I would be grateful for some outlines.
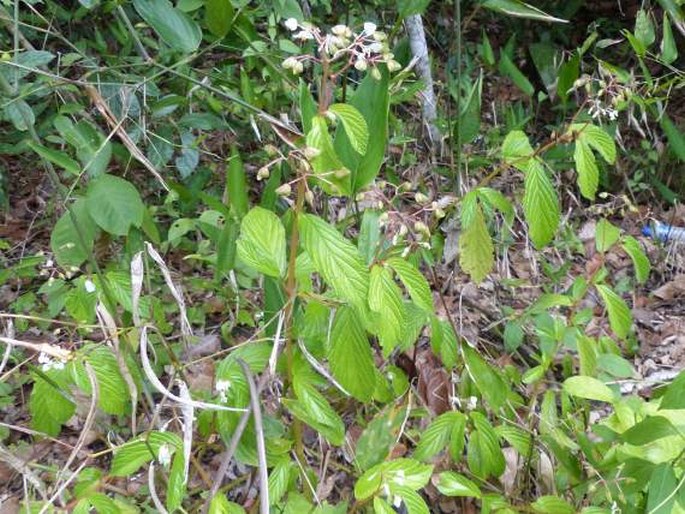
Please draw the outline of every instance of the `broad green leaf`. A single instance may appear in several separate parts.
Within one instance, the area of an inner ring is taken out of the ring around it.
[[[636,19],[634,33],[636,38],[641,42],[643,47],[647,49],[654,43],[656,36],[653,24],[649,13],[644,9],[640,9],[637,14]]]
[[[34,141],[28,141],[27,145],[41,157],[64,169],[74,175],[78,175],[80,172],[80,166],[78,162],[68,156],[65,152],[46,147]]]
[[[271,505],[275,505],[279,503],[287,491],[293,469],[294,463],[287,459],[281,459],[271,471],[268,479],[269,501]]]
[[[317,114],[311,120],[311,128],[306,136],[306,141],[307,147],[317,150],[317,155],[310,160],[313,171],[318,178],[320,183],[324,190],[330,194],[350,194],[350,170],[343,166],[333,146],[333,141],[328,130],[328,125],[324,116]]]
[[[480,490],[476,484],[464,476],[455,472],[447,471],[439,474],[438,479],[435,485],[441,494],[452,497],[471,497],[480,498],[481,494]]]
[[[578,337],[576,342],[579,356],[580,372],[581,375],[592,376],[596,375],[597,365],[597,349],[596,351],[597,344],[596,340],[581,333]]]
[[[217,493],[210,503],[208,514],[245,514],[245,511],[243,507],[233,502],[228,501],[224,493]]]
[[[670,64],[678,58],[678,49],[674,37],[670,19],[666,11],[664,11],[662,25],[662,39],[660,49],[661,54],[660,57],[663,62],[667,64]]]
[[[397,5],[397,9],[400,19],[404,19],[409,16],[419,14],[423,14],[430,2],[430,0],[398,0]]]
[[[503,455],[498,443],[496,434],[491,427],[488,429],[477,429],[470,431],[467,449],[467,461],[469,468],[474,475],[482,479],[485,479],[490,476],[500,476],[504,471],[505,467],[505,463]]]
[[[178,509],[181,505],[186,493],[187,486],[184,475],[184,465],[185,459],[182,451],[177,451],[174,455],[169,473],[169,477],[167,487],[166,506],[169,512],[173,512]]]
[[[93,248],[95,235],[97,228],[88,211],[85,199],[81,198],[76,201],[59,219],[53,228],[50,241],[50,246],[58,264],[67,269],[76,268],[86,261]]]
[[[507,396],[507,388],[503,380],[500,376],[468,343],[461,344],[463,358],[468,372],[481,394],[488,402],[492,408],[496,410],[503,406]]]
[[[476,283],[480,283],[487,275],[491,271],[494,264],[494,247],[480,206],[477,206],[473,220],[466,226],[462,227],[462,231],[459,240],[459,262],[461,267],[471,278]]]
[[[530,237],[533,243],[537,248],[541,248],[552,240],[558,228],[560,217],[559,201],[553,185],[550,179],[538,160],[530,160],[528,169],[525,175],[523,205],[525,217],[528,224]]]
[[[401,258],[394,257],[387,260],[387,264],[393,269],[407,290],[414,303],[428,313],[433,313],[433,304],[431,291],[428,283],[423,275],[409,262]]]
[[[112,153],[112,146],[111,142],[105,138],[98,128],[86,120],[82,120],[75,124],[70,119],[65,116],[60,115],[53,118],[53,124],[60,134],[69,144],[75,148],[77,157],[82,165],[83,170],[88,172],[91,177],[97,177],[105,173],[111,159]]]
[[[32,109],[27,102],[21,99],[12,99],[6,105],[4,109],[6,117],[10,120],[17,130],[24,132],[28,130],[35,124],[35,116]]]
[[[575,145],[574,158],[576,169],[578,176],[578,184],[581,194],[586,198],[590,200],[594,200],[596,195],[599,181],[599,170],[596,163],[594,155],[587,144],[582,139],[578,139]]]
[[[305,214],[299,217],[299,224],[302,245],[309,255],[316,269],[339,297],[347,300],[363,313],[368,311],[367,301],[369,276],[368,269],[364,265],[356,248],[331,225],[314,215]]]
[[[121,375],[116,357],[111,349],[105,346],[99,346],[87,345],[79,352],[91,365],[96,378],[98,389],[98,405],[105,413],[122,416],[130,405],[130,397],[126,383]],[[75,365],[77,383],[82,390],[88,394],[92,394],[90,382],[82,363]]]
[[[576,511],[574,507],[564,500],[556,496],[547,495],[549,496],[543,496],[539,498],[531,504],[533,511],[542,514],[575,514]]]
[[[618,240],[620,236],[620,230],[604,218],[597,223],[595,233],[596,250],[601,253],[605,253],[609,251]]]
[[[627,337],[631,329],[632,323],[632,316],[630,310],[622,298],[617,295],[610,287],[602,284],[596,284],[595,286],[607,308],[611,329],[618,337],[623,338]]]
[[[131,183],[121,178],[109,174],[104,174],[90,182],[86,198],[88,213],[98,226],[110,234],[122,236],[127,235],[131,227],[141,227],[145,208],[138,192]]]
[[[612,390],[602,382],[594,377],[584,376],[574,376],[565,380],[563,384],[563,388],[566,393],[572,396],[585,399],[611,403],[615,400],[615,396]]]
[[[42,375],[31,373],[34,381],[29,400],[29,411],[31,415],[31,425],[33,429],[47,434],[54,437],[58,436],[62,425],[68,421],[75,412],[76,406],[68,397],[65,392],[67,387],[65,370],[52,369],[42,373],[51,381],[45,380]]]
[[[228,33],[234,20],[234,9],[230,0],[206,0],[205,5],[205,20],[208,28],[212,34],[218,38],[224,38]]]
[[[661,409],[685,409],[685,371],[681,371],[678,375],[668,386],[664,395],[661,400],[659,407]]]
[[[517,130],[509,132],[505,138],[502,145],[502,157],[504,161],[520,170],[524,172],[528,171],[528,162],[534,157],[534,153],[527,136],[523,131]]]
[[[405,308],[400,289],[393,280],[389,271],[380,265],[375,265],[371,270],[370,277],[368,302],[371,309],[376,315],[376,325],[378,329],[377,333],[384,355],[388,356],[400,342],[402,337],[402,329],[405,322]]]
[[[75,286],[65,295],[65,308],[69,315],[76,321],[83,324],[92,324],[95,320],[95,310],[97,302],[97,294],[86,289],[85,284],[85,277],[82,276],[77,279]]]
[[[503,424],[496,427],[495,431],[499,437],[503,439],[511,445],[521,456],[528,456],[536,436],[514,425],[507,424]]]
[[[373,499],[373,504],[374,514],[396,514],[396,511],[385,500],[380,498],[376,496]]]
[[[598,126],[590,124],[574,124],[569,127],[569,132],[577,132],[579,139],[583,141],[602,156],[605,161],[610,164],[614,163],[616,159],[616,146],[612,137],[602,128]]]
[[[375,368],[372,351],[365,332],[362,321],[351,307],[341,306],[337,311],[331,332],[327,355],[332,374],[349,393],[360,401],[368,401],[372,398],[375,387]]]
[[[651,271],[651,264],[640,244],[633,236],[624,236],[623,238],[622,247],[632,260],[634,266],[637,282],[641,284],[645,283],[648,278]]]
[[[466,417],[461,413],[456,411],[451,411],[442,414],[435,419],[421,435],[419,442],[412,457],[418,460],[425,461],[431,458],[446,448],[455,429],[460,425],[465,425],[466,421]]]
[[[56,56],[49,52],[41,50],[28,50],[15,53],[11,62],[19,66],[14,66],[8,62],[0,62],[0,75],[4,76],[9,83],[14,83],[29,75],[35,70],[50,63]]]
[[[380,464],[384,481],[391,486],[407,487],[412,490],[419,490],[427,484],[432,474],[433,469],[433,465],[425,464],[413,459],[405,458],[400,458]]]
[[[374,495],[380,488],[382,484],[382,469],[383,463],[381,463],[364,472],[361,477],[358,478],[355,484],[354,489],[355,498],[360,501],[364,501]]]
[[[680,485],[676,477],[673,466],[669,463],[661,463],[652,472],[649,483],[647,503],[645,511],[651,514],[669,514],[677,512],[674,508],[677,497],[676,492]]]
[[[363,213],[359,236],[357,244],[359,252],[362,256],[366,264],[369,265],[373,262],[381,240],[381,233],[380,220],[381,212],[374,209],[365,209]]]
[[[338,446],[343,444],[345,436],[345,428],[342,420],[329,404],[325,397],[312,386],[303,379],[293,381],[297,400],[284,400],[284,403],[294,416],[306,423],[319,432],[333,445]]]
[[[386,410],[382,412],[373,419],[363,431],[357,442],[355,450],[355,462],[363,472],[364,471],[382,462],[387,458],[395,444],[400,430],[406,417],[406,409],[389,406]]]
[[[308,134],[312,128],[312,121],[317,112],[318,108],[310,90],[307,82],[300,80],[299,91],[299,98],[301,118],[302,124],[305,134]]]
[[[529,4],[516,0],[483,0],[482,6],[509,16],[547,22],[568,23],[568,20],[563,19],[551,16],[539,9]]]
[[[451,369],[457,365],[459,348],[460,346],[451,323],[449,321],[442,319],[435,315],[431,321],[431,346],[434,352],[439,355],[445,367]]]
[[[171,455],[182,447],[182,443],[179,437],[175,434],[168,432],[163,432],[153,431],[140,436],[122,445],[115,449],[110,472],[111,476],[124,477],[129,476],[138,471],[138,469],[146,463],[158,457],[160,448],[165,444]]]
[[[514,209],[510,200],[501,192],[488,187],[479,187],[476,191],[479,198],[483,203],[488,205],[492,208],[498,210],[504,217],[507,222],[510,224],[514,217]]]
[[[363,156],[366,152],[368,147],[369,133],[368,127],[366,121],[357,108],[349,104],[336,103],[329,106],[329,110],[341,121],[349,141],[356,152]]]
[[[285,228],[276,214],[261,207],[253,207],[242,220],[240,235],[237,241],[237,255],[245,263],[261,273],[275,278],[284,277],[286,272],[286,241]]]
[[[430,514],[428,506],[422,496],[410,487],[404,486],[397,485],[389,487],[391,493],[398,496],[402,499],[407,514]]]
[[[173,49],[185,53],[191,53],[198,49],[202,39],[202,32],[198,24],[185,13],[174,7],[172,3],[167,0],[133,0],[133,5],[138,13],[155,31],[163,41]]]
[[[641,446],[645,445],[662,438],[679,434],[678,430],[666,417],[658,416],[649,416],[636,424],[626,431],[621,434],[621,439],[629,444]]]

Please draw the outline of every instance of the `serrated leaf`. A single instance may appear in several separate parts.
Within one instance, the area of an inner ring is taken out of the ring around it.
[[[328,193],[337,195],[350,193],[350,174],[349,170],[346,171],[333,146],[333,141],[328,130],[328,125],[324,116],[317,114],[311,120],[311,128],[306,135],[306,141],[307,147],[318,150],[318,154],[310,160],[314,174],[319,176],[319,181],[324,190]]]
[[[502,144],[502,157],[504,161],[522,171],[527,171],[528,167],[528,163],[533,157],[534,153],[527,136],[523,131],[517,130],[513,130],[508,133]]]
[[[483,480],[490,476],[500,476],[504,470],[505,462],[494,432],[484,432],[480,430],[473,430],[469,435],[467,450],[467,463],[472,473]]]
[[[576,512],[574,507],[564,500],[556,496],[547,495],[549,496],[543,496],[539,498],[531,504],[533,511],[543,514],[573,514]]]
[[[375,387],[375,368],[372,351],[361,320],[352,308],[343,306],[338,308],[331,332],[327,356],[332,374],[349,393],[360,401],[368,401],[372,398]]]
[[[321,219],[313,215],[306,214],[299,217],[299,225],[302,245],[309,255],[316,269],[333,289],[339,297],[347,300],[363,313],[368,311],[367,301],[369,277],[368,269],[364,265],[356,248],[333,227]]]
[[[102,346],[95,347],[91,345],[83,348],[80,353],[84,356],[93,368],[98,386],[98,405],[105,413],[116,415],[123,415],[130,404],[130,397],[126,383],[120,373],[116,357],[110,348]],[[78,385],[88,394],[92,394],[89,380],[83,367],[80,364],[77,368],[78,372]]]
[[[455,430],[460,424],[465,426],[466,418],[461,412],[451,411],[442,414],[435,419],[422,434],[418,444],[413,454],[413,458],[423,461],[428,460],[446,448]]]
[[[52,369],[43,373],[51,382],[46,381],[41,375],[32,374],[34,382],[29,401],[29,411],[31,415],[31,425],[33,429],[55,437],[59,434],[62,425],[68,421],[75,412],[76,406],[66,395],[63,391],[57,388],[66,388],[65,371]]]
[[[617,242],[620,236],[620,230],[605,219],[601,219],[596,225],[595,236],[596,250],[601,253],[605,253],[610,250],[613,245]]]
[[[288,459],[281,459],[271,471],[268,478],[269,501],[271,505],[275,505],[279,503],[287,491],[294,464]]]
[[[620,338],[624,338],[628,336],[632,326],[632,316],[630,310],[622,298],[621,298],[608,286],[601,284],[596,284],[595,286],[603,300],[608,312],[609,320],[612,331]]]
[[[662,416],[648,416],[621,434],[621,439],[627,443],[632,445],[643,446],[662,438],[672,436],[679,435],[679,432],[669,419]]]
[[[141,227],[145,208],[137,190],[131,183],[121,178],[108,174],[104,174],[92,181],[89,186],[86,198],[88,212],[97,225],[110,234],[122,236],[127,235],[131,227]]]
[[[187,485],[184,476],[184,465],[185,459],[182,451],[177,451],[174,455],[169,473],[169,477],[167,486],[166,505],[169,512],[173,512],[180,507],[186,494]]]
[[[681,371],[675,379],[667,386],[666,391],[661,400],[659,407],[659,409],[685,409],[685,371]]]
[[[579,139],[584,142],[601,155],[607,163],[612,164],[616,161],[616,146],[612,137],[602,128],[598,126],[590,124],[572,124],[569,128],[569,132],[576,132]]]
[[[369,288],[369,306],[376,315],[377,333],[384,355],[388,356],[400,342],[402,337],[402,329],[405,323],[405,309],[401,291],[392,278],[389,271],[382,266],[376,265],[371,269]]]
[[[400,497],[403,501],[407,514],[430,514],[428,506],[420,494],[419,494],[413,489],[406,486],[396,486],[390,486],[390,492]]]
[[[50,245],[52,251],[58,264],[66,269],[79,266],[86,261],[92,250],[97,227],[88,212],[86,199],[79,199],[69,207],[71,212],[67,211],[62,215],[54,226],[51,234]]]
[[[304,422],[310,425],[328,439],[331,444],[338,446],[343,445],[345,434],[345,428],[342,420],[329,404],[325,397],[312,386],[303,379],[294,380],[294,385],[297,401],[289,400],[284,402],[287,408],[297,417]]]
[[[449,471],[438,474],[438,479],[435,485],[441,494],[452,497],[470,497],[481,498],[481,492],[476,484],[464,476],[454,472]]]
[[[396,514],[396,512],[385,500],[378,497],[374,497],[373,502],[374,514]]]
[[[428,283],[423,275],[411,264],[407,261],[398,257],[394,257],[387,260],[387,264],[393,269],[407,290],[414,303],[428,313],[432,313],[433,309],[432,294]]]
[[[350,143],[356,152],[363,156],[366,152],[368,147],[369,133],[366,121],[357,108],[349,104],[336,103],[329,106],[329,110],[341,121]]]
[[[668,463],[662,463],[655,467],[650,477],[648,491],[647,505],[644,511],[650,514],[671,514],[677,512],[674,508],[677,497],[675,493],[680,485],[677,479],[672,465]]]
[[[217,495],[213,497],[209,507],[208,514],[245,514],[245,511],[243,507],[233,502],[228,501],[224,493],[217,493]]]
[[[558,228],[560,217],[559,201],[554,186],[539,161],[531,159],[528,164],[528,168],[525,174],[523,206],[526,221],[529,227],[529,235],[536,248],[542,248],[552,240]]]
[[[134,0],[133,5],[138,13],[155,31],[163,41],[173,49],[181,52],[188,53],[194,52],[200,45],[202,38],[202,32],[199,26],[190,16],[176,8],[167,0]]]
[[[666,11],[664,11],[662,25],[662,40],[660,46],[660,57],[663,62],[667,64],[670,64],[678,58],[678,49],[674,37],[670,19]]]
[[[390,486],[406,487],[414,491],[422,488],[429,482],[433,469],[433,465],[425,464],[413,459],[405,458],[400,458],[380,464],[384,481]]]
[[[612,403],[615,398],[613,391],[601,381],[593,377],[585,376],[574,376],[565,380],[563,387],[564,391],[569,395],[585,399]]]
[[[484,0],[482,3],[483,7],[514,17],[523,18],[546,22],[567,23],[569,21],[563,19],[551,16],[543,11],[531,5],[518,0]]]
[[[633,236],[624,236],[623,240],[622,247],[632,260],[634,266],[637,282],[641,284],[645,283],[648,278],[651,271],[651,264],[640,244]]]
[[[276,214],[261,207],[255,207],[246,214],[241,223],[241,230],[237,242],[237,254],[242,261],[259,272],[271,277],[280,278],[284,277],[286,272],[286,243],[285,228]]]
[[[583,140],[579,139],[575,145],[574,158],[576,169],[578,176],[577,180],[580,191],[583,196],[590,200],[594,200],[596,195],[599,181],[599,172],[594,155],[587,144]]]
[[[649,48],[654,42],[656,38],[654,27],[649,13],[644,9],[640,9],[637,13],[634,32],[636,37],[642,44],[645,49]]]
[[[488,274],[491,271],[494,264],[494,247],[480,206],[477,206],[471,223],[464,227],[459,238],[459,262],[461,267],[471,278],[477,284],[481,282]]]
[[[113,476],[123,477],[130,476],[146,463],[158,457],[159,451],[163,445],[167,445],[171,454],[182,447],[181,439],[175,434],[168,432],[164,432],[152,431],[123,444],[114,450],[110,473]]]

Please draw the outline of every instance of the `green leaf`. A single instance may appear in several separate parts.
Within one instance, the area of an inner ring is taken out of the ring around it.
[[[327,355],[332,374],[347,391],[358,400],[366,402],[372,398],[375,387],[375,368],[372,351],[361,320],[352,308],[343,306],[338,308],[331,331]]]
[[[406,417],[406,409],[402,408],[396,408],[391,405],[372,420],[364,430],[358,440],[355,449],[355,462],[363,472],[364,471],[384,461],[388,456],[396,444],[398,435],[401,428]]]
[[[649,416],[636,424],[621,434],[621,439],[629,444],[641,446],[645,445],[662,438],[680,434],[668,418],[658,416]]]
[[[279,503],[287,491],[294,465],[289,459],[281,459],[274,467],[269,475],[268,479],[269,501],[271,505],[275,505]]]
[[[531,506],[534,512],[545,514],[575,514],[576,511],[574,507],[564,500],[556,496],[547,495],[549,496],[543,496],[537,499]]]
[[[666,463],[660,463],[652,472],[649,483],[647,505],[645,511],[651,514],[670,514],[677,511],[673,509],[677,496],[675,493],[679,486],[672,464]]]
[[[248,211],[249,202],[244,167],[240,154],[236,146],[233,146],[231,150],[231,158],[227,167],[226,180],[226,190],[228,198],[228,204],[234,213],[239,219],[245,216]]]
[[[86,345],[79,353],[85,357],[92,367],[95,375],[98,387],[98,405],[105,413],[116,415],[123,415],[127,410],[130,404],[130,397],[127,385],[120,373],[116,357],[110,348],[103,346]],[[78,386],[88,394],[92,394],[89,379],[82,364],[76,366]]]
[[[443,472],[438,475],[438,480],[435,484],[440,493],[446,496],[455,497],[470,497],[481,498],[481,492],[476,484],[462,475],[451,471],[446,472]]]
[[[423,14],[430,2],[430,0],[398,0],[397,5],[398,14],[400,19],[404,19],[409,16],[419,14]]]
[[[82,120],[75,124],[68,118],[62,115],[54,117],[53,124],[63,138],[72,146],[76,149],[76,154],[82,166],[83,170],[88,172],[91,177],[96,177],[101,175],[106,171],[112,156],[112,146],[111,141],[107,140],[96,126],[85,120]]]
[[[667,64],[670,64],[676,60],[678,56],[678,49],[674,37],[670,19],[667,12],[664,10],[662,26],[662,39],[660,49],[661,54],[660,57],[663,62]]]
[[[310,160],[314,174],[318,176],[321,185],[328,194],[350,194],[350,173],[341,162],[333,146],[333,141],[328,130],[328,125],[324,116],[316,114],[311,120],[311,130],[307,132],[306,139],[307,147],[316,149],[319,153]]]
[[[41,375],[31,373],[34,382],[29,401],[29,411],[31,415],[31,425],[33,429],[47,434],[54,437],[58,436],[62,425],[72,417],[77,407],[67,396],[65,392],[67,385],[64,370],[53,369],[45,372]],[[43,376],[51,380],[45,380]]]
[[[518,0],[483,0],[482,6],[509,16],[547,22],[568,23],[568,20],[566,20],[548,15],[543,11],[533,6]]]
[[[685,409],[685,371],[681,371],[675,379],[668,385],[665,393],[661,400],[659,407],[661,409]]]
[[[359,236],[357,245],[359,252],[368,266],[375,258],[381,239],[381,233],[380,220],[381,212],[374,209],[365,209],[363,213]]]
[[[213,497],[209,507],[208,514],[245,514],[245,511],[243,507],[235,503],[228,501],[224,493],[219,493]]]
[[[507,388],[504,382],[500,376],[467,342],[461,345],[464,361],[469,375],[476,385],[481,394],[486,399],[493,409],[498,409],[503,406],[507,396]]]
[[[583,196],[590,200],[594,200],[596,195],[599,181],[599,172],[594,155],[587,144],[582,139],[578,139],[575,145],[574,159],[578,176],[578,185]]]
[[[645,49],[647,49],[654,43],[656,36],[653,23],[649,14],[645,9],[640,9],[637,13],[634,32],[636,37],[642,44]]]
[[[513,83],[528,97],[532,98],[535,92],[535,88],[529,80],[512,61],[506,53],[502,52],[500,54],[499,68],[500,73],[510,78]]]
[[[595,286],[603,300],[607,309],[609,318],[610,325],[612,330],[618,337],[623,338],[627,337],[631,329],[632,323],[632,316],[630,310],[622,298],[621,298],[608,286],[601,284],[596,284]]]
[[[471,278],[476,283],[480,283],[492,269],[494,265],[494,247],[480,206],[476,206],[475,214],[469,224],[462,227],[462,232],[459,238],[459,262],[461,267]]]
[[[228,33],[234,20],[234,9],[230,0],[206,0],[205,5],[205,21],[210,32],[219,39],[225,37]]]
[[[442,414],[435,419],[421,435],[419,442],[412,457],[418,460],[424,461],[428,460],[446,448],[455,429],[460,425],[465,426],[466,418],[461,412],[451,411]]]
[[[402,331],[405,320],[405,308],[400,289],[393,280],[389,271],[382,266],[376,265],[371,269],[369,288],[369,306],[376,315],[377,333],[384,355],[388,356],[400,342],[403,335]]]
[[[433,314],[433,304],[431,291],[428,283],[423,275],[411,264],[402,258],[394,257],[387,260],[387,264],[393,269],[407,290],[414,303],[429,314]]]
[[[615,400],[615,396],[612,390],[602,382],[594,377],[584,376],[574,376],[565,380],[563,387],[564,391],[569,395],[585,399],[611,403]]]
[[[430,479],[433,469],[433,465],[425,464],[413,459],[405,458],[401,458],[383,463],[379,465],[382,469],[382,473],[385,483],[391,486],[406,487],[412,490],[418,490],[424,487]]]
[[[185,53],[191,53],[198,49],[202,39],[202,32],[198,24],[185,13],[174,7],[172,3],[167,0],[133,0],[133,5],[138,13],[155,31],[163,41],[173,49]]]
[[[366,152],[368,147],[369,133],[368,127],[366,121],[357,108],[349,104],[344,104],[337,103],[330,105],[329,110],[341,121],[349,141],[356,152],[363,156]]]
[[[78,175],[81,169],[79,163],[73,159],[72,159],[64,152],[46,147],[34,141],[28,141],[27,146],[36,152],[40,156],[50,162],[64,169],[74,175]]]
[[[528,223],[530,237],[536,248],[542,248],[552,240],[558,228],[560,217],[559,201],[552,182],[538,160],[531,158],[528,162],[528,168],[525,174],[523,206],[526,222]]]
[[[86,261],[92,250],[97,227],[88,212],[86,199],[78,199],[74,204],[70,206],[68,211],[61,216],[53,228],[50,241],[50,246],[58,264],[66,269],[77,268]]]
[[[272,212],[261,207],[254,207],[244,217],[241,224],[241,231],[237,241],[237,255],[243,262],[261,273],[275,278],[284,277],[286,272],[286,241],[285,230],[279,218]]]
[[[291,400],[282,400],[286,407],[291,411],[293,415],[319,432],[332,444],[336,446],[340,446],[344,443],[345,435],[345,428],[342,420],[338,414],[332,408],[324,396],[320,393],[310,384],[303,379],[298,377],[294,382],[294,387],[297,398],[297,401]]]
[[[665,113],[661,115],[660,123],[661,127],[665,134],[668,141],[668,146],[673,153],[680,161],[685,162],[685,135]]]
[[[498,440],[497,435],[487,419],[481,413],[474,412],[470,415],[476,425],[476,429],[471,431],[469,438],[467,449],[467,461],[469,468],[474,475],[482,479],[485,479],[490,476],[499,476],[504,472],[505,466],[505,461]]]
[[[406,486],[401,486],[398,485],[394,486],[390,486],[390,492],[398,496],[402,499],[407,514],[430,514],[429,508],[421,495],[414,490]]]
[[[173,512],[180,507],[186,494],[186,483],[184,479],[184,465],[185,459],[182,451],[177,451],[174,455],[169,474],[167,489],[166,504],[168,512]]]
[[[620,230],[604,218],[597,223],[595,233],[596,250],[601,253],[605,253],[610,250],[613,245],[617,242],[620,236]]]
[[[131,183],[121,178],[108,174],[104,174],[90,182],[86,198],[88,213],[98,226],[110,234],[122,236],[127,235],[131,226],[140,227],[142,223],[145,208],[138,192]]]
[[[378,497],[373,497],[373,504],[374,514],[396,514],[396,511],[385,500]]]
[[[129,476],[138,471],[138,469],[146,463],[158,457],[159,451],[163,445],[167,445],[170,454],[178,450],[182,447],[182,442],[178,436],[169,432],[163,432],[153,431],[136,438],[120,446],[114,450],[110,473],[112,476],[123,477]]]
[[[33,111],[27,102],[21,99],[12,99],[6,105],[4,109],[6,117],[10,120],[17,130],[24,132],[26,131],[35,124],[35,116]]]
[[[634,237],[628,235],[623,237],[622,248],[628,254],[632,261],[634,266],[637,282],[641,284],[645,283],[648,278],[651,271],[651,264],[640,244]]]
[[[346,299],[363,313],[368,311],[367,301],[369,277],[369,272],[364,265],[356,248],[332,226],[316,216],[306,214],[299,217],[299,225],[302,245],[310,256],[315,268],[319,272],[340,298]]]

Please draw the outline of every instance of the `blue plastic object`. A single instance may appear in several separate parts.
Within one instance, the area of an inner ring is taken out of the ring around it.
[[[656,221],[651,224],[645,226],[641,229],[644,236],[659,240],[663,242],[681,242],[685,243],[685,228],[681,227],[674,227],[674,226]]]

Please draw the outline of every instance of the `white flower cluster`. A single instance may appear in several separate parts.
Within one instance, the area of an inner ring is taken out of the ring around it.
[[[356,33],[348,26],[341,24],[333,26],[328,33],[309,23],[302,23],[294,18],[289,18],[284,23],[285,27],[293,33],[293,39],[303,42],[312,40],[316,42],[318,47],[317,53],[329,62],[344,62],[343,71],[352,66],[359,71],[369,70],[375,78],[380,79],[380,72],[376,66],[380,63],[385,63],[391,73],[397,71],[402,68],[389,50],[386,33],[378,30],[374,23],[366,22],[360,32]],[[311,55],[300,55],[286,58],[281,65],[295,74],[301,74],[307,61],[321,62],[322,59]]]
[[[618,117],[618,111],[612,106],[608,105],[604,105],[603,101],[599,98],[594,98],[590,100],[590,106],[588,112],[593,119],[606,118],[612,121],[616,120]]]
[[[231,388],[231,382],[227,380],[218,380],[215,385],[216,390],[219,395],[220,400],[223,404],[227,402],[227,397],[226,392]]]
[[[46,372],[52,369],[62,370],[65,366],[65,362],[63,361],[51,358],[47,353],[41,352],[38,358],[38,362],[41,366],[42,371]]]

